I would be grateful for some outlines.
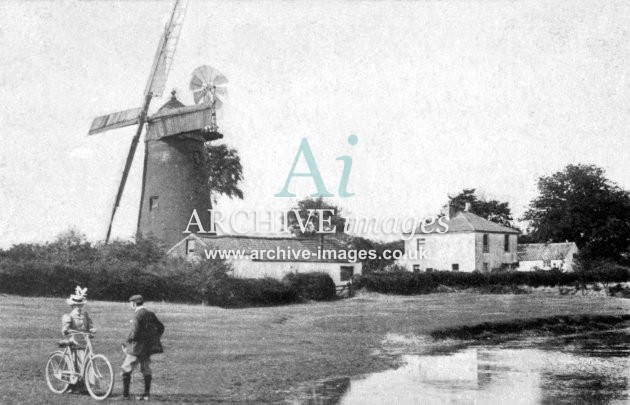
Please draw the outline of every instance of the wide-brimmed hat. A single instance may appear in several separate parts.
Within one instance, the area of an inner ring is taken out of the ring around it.
[[[77,286],[75,290],[75,294],[70,295],[70,297],[65,302],[69,305],[85,305],[87,302],[86,293],[87,295],[87,288],[83,288],[83,289],[79,286]]]

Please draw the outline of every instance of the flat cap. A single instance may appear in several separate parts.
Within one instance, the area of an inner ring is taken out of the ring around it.
[[[131,302],[138,302],[136,303],[142,302],[144,301],[142,296],[140,295],[134,295],[129,298],[130,303]]]

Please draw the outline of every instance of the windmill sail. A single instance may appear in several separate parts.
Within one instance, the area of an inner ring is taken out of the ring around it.
[[[108,243],[111,233],[114,218],[118,207],[120,203],[136,150],[146,119],[152,97],[161,97],[166,82],[184,20],[188,0],[176,0],[170,19],[160,40],[151,71],[145,90],[144,103],[142,108],[140,108],[135,120],[131,118],[132,114],[126,115],[124,111],[115,117],[106,116],[97,118],[93,123],[90,133],[102,132],[109,129],[137,123],[138,127],[132,140],[121,178],[110,219],[105,242]]]
[[[145,90],[145,95],[152,94],[152,97],[161,97],[165,87],[166,81],[172,62],[183,24],[188,3],[188,0],[177,0],[169,21],[165,28],[164,33],[161,37],[159,45],[156,53],[151,71]]]
[[[88,134],[91,135],[107,131],[113,129],[124,127],[136,124],[139,122],[139,117],[142,111],[141,107],[127,110],[106,115],[95,118],[93,121]]]

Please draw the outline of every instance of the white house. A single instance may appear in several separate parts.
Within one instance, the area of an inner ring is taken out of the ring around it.
[[[180,257],[189,260],[205,260],[210,255],[214,254],[217,258],[223,255],[225,259],[233,268],[232,276],[242,278],[260,278],[269,277],[281,279],[288,273],[323,272],[329,274],[336,285],[345,285],[353,275],[362,274],[362,264],[353,260],[352,251],[336,240],[324,238],[298,238],[286,237],[280,238],[233,235],[209,236],[190,234],[171,248],[167,253],[170,257]]]
[[[405,257],[397,262],[410,271],[446,270],[472,272],[476,270],[486,272],[496,269],[516,268],[518,260],[517,255],[517,238],[519,231],[487,220],[467,211],[461,211],[452,217],[442,221],[449,228],[444,232],[445,227],[436,222],[431,225],[425,225],[424,229],[419,227],[412,238],[405,241]]]
[[[518,244],[519,271],[531,271],[537,268],[545,270],[549,270],[555,268],[565,271],[573,271],[573,261],[574,255],[578,253],[577,245],[573,242],[567,242],[563,243],[550,243]]]

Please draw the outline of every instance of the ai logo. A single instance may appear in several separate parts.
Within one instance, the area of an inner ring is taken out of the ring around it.
[[[296,155],[291,169],[281,192],[275,194],[274,197],[294,197],[297,195],[288,191],[288,189],[293,177],[311,177],[315,185],[317,192],[310,195],[313,197],[334,197],[334,195],[327,190],[313,154],[307,139],[303,137]],[[349,177],[352,165],[352,158],[349,156],[340,156],[335,160],[343,162],[343,169],[339,183],[338,195],[343,198],[352,196],[355,193],[349,193],[347,189]],[[296,167],[302,155],[308,167],[309,172],[300,172],[296,173]],[[348,137],[348,143],[353,146],[358,143],[358,138],[355,134]]]

